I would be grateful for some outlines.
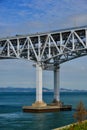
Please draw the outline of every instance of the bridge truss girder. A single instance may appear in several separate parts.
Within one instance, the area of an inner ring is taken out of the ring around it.
[[[46,69],[50,66],[58,65],[65,62],[73,59],[79,57],[86,55],[87,55],[87,31],[86,27],[81,27],[83,28],[76,28],[64,30],[64,31],[62,30],[54,32],[43,33],[39,34],[38,33],[34,35],[30,35],[20,36],[18,35],[14,37],[1,38],[0,41],[0,57],[1,59],[6,58],[22,58],[35,61],[35,62],[39,62],[43,67],[45,69]]]

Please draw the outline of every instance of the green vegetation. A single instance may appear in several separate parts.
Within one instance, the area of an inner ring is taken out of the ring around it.
[[[87,112],[85,108],[83,102],[82,104],[81,100],[76,109],[75,115],[74,113],[74,118],[79,122],[81,122],[86,119],[87,115]]]
[[[85,121],[85,122],[72,125],[68,128],[69,127],[67,127],[61,130],[87,130],[87,121]]]

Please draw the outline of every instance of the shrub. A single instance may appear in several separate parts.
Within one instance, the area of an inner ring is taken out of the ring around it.
[[[83,102],[82,104],[81,100],[76,109],[75,115],[74,113],[74,118],[80,123],[84,120],[85,120],[87,116],[87,112],[85,108]]]

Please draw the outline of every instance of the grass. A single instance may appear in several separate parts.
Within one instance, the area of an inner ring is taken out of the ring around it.
[[[69,127],[64,128],[61,130],[87,130],[87,120],[85,121],[84,121],[80,123],[74,124]]]

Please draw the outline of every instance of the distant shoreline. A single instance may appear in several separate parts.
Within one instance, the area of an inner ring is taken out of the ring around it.
[[[5,87],[1,87],[0,90],[0,92],[24,92],[28,93],[26,92],[31,93],[36,93],[36,88],[21,88],[9,87],[3,88]],[[79,90],[75,89],[75,90],[68,89],[60,88],[60,93],[67,93],[65,92],[70,93],[87,93],[87,90]],[[45,93],[53,93],[54,92],[53,89],[49,89],[45,87],[44,86],[42,90],[44,94]]]

